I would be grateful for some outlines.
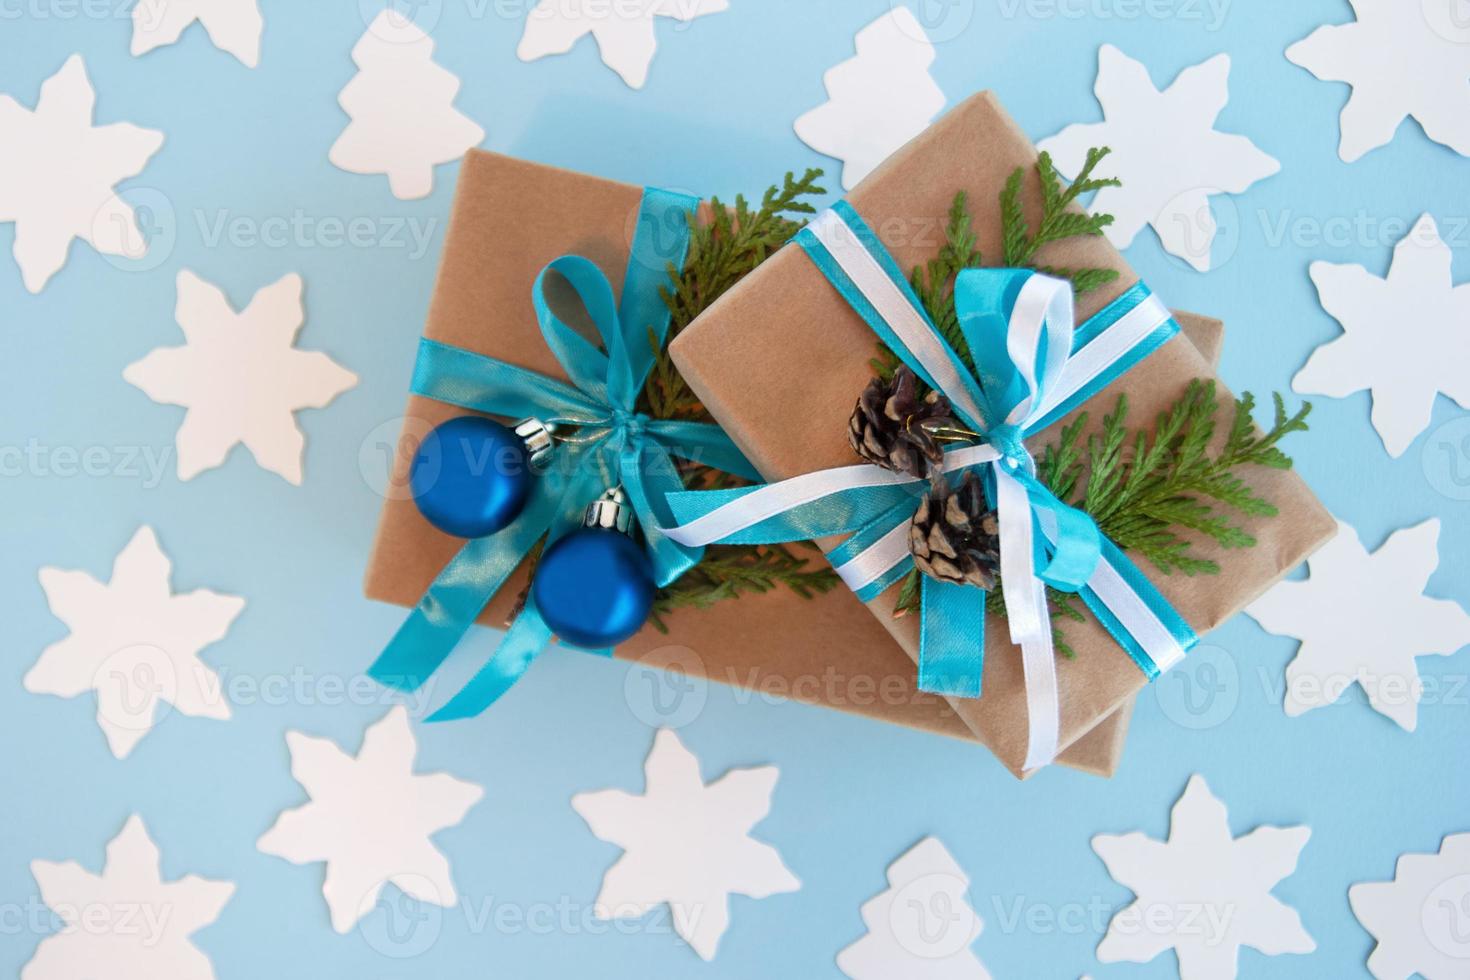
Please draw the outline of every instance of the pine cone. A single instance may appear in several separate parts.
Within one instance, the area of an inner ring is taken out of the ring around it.
[[[940,581],[974,585],[987,591],[994,588],[999,564],[998,523],[996,513],[988,507],[982,485],[973,471],[968,471],[958,490],[952,490],[945,479],[937,480],[932,491],[919,505],[910,526],[910,550],[920,571]]]
[[[887,385],[879,378],[872,379],[860,397],[850,420],[850,445],[861,458],[877,465],[921,479],[927,477],[930,464],[939,464],[943,458],[943,448],[934,436],[934,430],[956,426],[948,400],[933,390],[921,399],[917,395],[919,379],[908,367],[900,367]]]

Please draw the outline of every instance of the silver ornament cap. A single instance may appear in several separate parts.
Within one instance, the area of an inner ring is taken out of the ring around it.
[[[553,433],[553,426],[543,422],[535,417],[527,417],[516,423],[513,430],[523,443],[530,468],[535,472],[543,472],[550,462],[554,446]]]
[[[603,495],[587,507],[584,518],[584,527],[614,530],[626,534],[632,533],[633,513],[622,486],[618,486],[605,491]]]

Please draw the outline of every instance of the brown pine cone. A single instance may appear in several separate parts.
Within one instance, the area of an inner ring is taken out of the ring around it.
[[[980,480],[973,471],[968,471],[959,489],[953,491],[945,479],[937,480],[931,492],[919,505],[910,526],[910,548],[917,566],[923,573],[941,581],[974,585],[987,591],[994,588],[999,564],[998,520],[995,511],[989,508]]]
[[[861,395],[850,420],[849,438],[852,448],[861,458],[877,465],[921,479],[927,477],[930,464],[939,464],[943,458],[943,448],[934,435],[934,430],[957,427],[948,400],[937,392],[931,391],[921,399],[917,395],[919,379],[908,367],[900,367],[887,385],[879,378],[872,379]]]

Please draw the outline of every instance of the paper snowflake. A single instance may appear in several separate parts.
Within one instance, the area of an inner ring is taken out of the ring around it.
[[[550,55],[567,53],[584,36],[591,34],[596,41],[602,61],[616,72],[631,89],[642,89],[657,47],[654,17],[665,17],[688,23],[698,17],[728,10],[728,0],[627,0],[621,3],[609,3],[592,0],[540,0],[527,17],[516,52],[520,60],[528,62]]]
[[[191,875],[167,883],[161,879],[159,849],[149,836],[141,818],[134,815],[108,845],[103,873],[94,874],[75,862],[32,861],[31,868],[44,904],[62,920],[64,928],[42,940],[29,962],[20,971],[21,980],[138,980],[143,977],[173,980],[213,980],[215,973],[209,960],[188,938],[216,920],[234,892],[235,884]]]
[[[301,278],[293,273],[258,291],[243,313],[234,312],[222,290],[186,269],[179,273],[176,318],[186,340],[185,346],[157,349],[125,369],[122,376],[157,402],[185,406],[188,410],[177,436],[179,478],[185,480],[222,464],[233,446],[243,443],[261,466],[296,484],[301,484],[304,441],[293,414],[302,408],[322,408],[358,382],[355,374],[339,366],[322,352],[296,350],[293,342],[304,321]]]
[[[842,185],[850,190],[892,153],[925,129],[945,105],[945,96],[928,72],[936,53],[916,17],[907,8],[898,6],[861,29],[855,37],[856,56],[829,69],[822,77],[829,100],[799,117],[793,125],[798,137],[817,152],[843,160]]]
[[[1425,597],[1423,593],[1438,564],[1438,519],[1394,532],[1379,550],[1369,554],[1354,529],[1340,521],[1337,536],[1309,560],[1310,577],[1299,581],[1281,581],[1245,611],[1269,632],[1302,639],[1300,651],[1287,669],[1286,714],[1295,716],[1336,701],[1354,681],[1363,686],[1373,707],[1409,731],[1415,730],[1422,686],[1414,659],[1421,655],[1450,655],[1470,642],[1470,615],[1455,601]]]
[[[216,47],[233,55],[246,66],[253,68],[258,65],[263,22],[257,0],[138,0],[132,11],[133,33],[130,52],[136,57],[159,47],[176,43],[186,28],[196,21],[200,23]]]
[[[1168,842],[1155,841],[1141,833],[1095,836],[1091,844],[1115,880],[1135,892],[1136,900],[1113,917],[1097,952],[1100,962],[1147,962],[1171,946],[1176,952],[1181,980],[1228,980],[1236,976],[1239,948],[1247,945],[1267,955],[1314,952],[1316,946],[1295,911],[1270,894],[1276,884],[1294,872],[1300,852],[1310,837],[1309,827],[1260,827],[1239,839],[1232,836],[1224,804],[1211,793],[1203,777],[1194,774],[1172,811]]]
[[[449,908],[459,902],[448,860],[432,843],[432,834],[461,823],[469,809],[483,797],[483,789],[445,773],[415,774],[413,766],[417,747],[406,710],[398,705],[365,733],[358,756],[350,756],[328,739],[287,732],[292,775],[311,797],[309,804],[284,812],[257,843],[258,850],[298,864],[326,862],[323,892],[335,931],[344,934],[375,907],[382,889],[389,882],[417,901]]]
[[[1470,972],[1470,869],[1470,832],[1445,836],[1438,854],[1405,854],[1398,859],[1393,881],[1355,884],[1347,892],[1353,913],[1378,942],[1368,961],[1369,971],[1380,980],[1407,980],[1412,976],[1421,976],[1427,980],[1463,980]]]
[[[1102,45],[1094,92],[1105,113],[1103,123],[1072,125],[1039,143],[1039,149],[1051,154],[1060,172],[1073,177],[1081,168],[1089,148],[1107,146],[1113,151],[1103,168],[1121,180],[1122,187],[1101,189],[1090,204],[1093,212],[1114,214],[1115,221],[1105,232],[1115,247],[1128,247],[1145,224],[1152,225],[1166,251],[1181,258],[1201,272],[1210,269],[1217,224],[1209,199],[1215,195],[1240,193],[1259,180],[1278,172],[1280,163],[1257,148],[1246,136],[1217,132],[1214,123],[1227,102],[1230,59],[1225,53],[1181,71],[1172,85],[1161,93],[1152,82],[1145,66],[1111,45]]]
[[[930,837],[918,843],[888,868],[889,888],[864,904],[860,912],[868,933],[836,955],[838,970],[854,980],[989,980],[989,973],[970,948],[983,929],[983,922],[968,902],[969,879],[940,840]]]
[[[1464,0],[1350,0],[1356,19],[1353,23],[1323,26],[1286,49],[1286,58],[1322,80],[1349,83],[1354,89],[1340,116],[1340,159],[1353,162],[1371,150],[1389,143],[1406,116],[1416,118],[1429,138],[1470,157],[1470,26],[1463,16]]]
[[[750,838],[749,831],[767,815],[778,772],[774,766],[732,770],[711,785],[703,783],[697,758],[685,748],[672,729],[660,729],[645,764],[646,789],[642,797],[614,789],[577,794],[570,802],[596,837],[622,847],[625,853],[607,872],[595,904],[600,919],[639,917],[667,902],[677,931],[705,961],[712,959],[729,922],[728,896],[734,893],[759,898],[797,890],[801,885],[772,846]]]
[[[434,41],[414,23],[384,9],[354,47],[351,54],[360,71],[341,92],[339,102],[352,120],[328,151],[331,163],[354,174],[387,174],[393,195],[401,199],[420,199],[432,191],[434,165],[458,159],[484,139],[484,130],[452,107],[461,83],[457,77],[432,61]]]
[[[176,595],[170,591],[171,566],[150,526],[141,527],[116,559],[110,581],[104,585],[86,572],[43,567],[38,576],[52,613],[69,627],[70,635],[46,648],[22,681],[28,691],[69,698],[96,690],[98,722],[115,757],[124,759],[156,723],[159,705],[166,702],[187,716],[229,719],[229,703],[220,696],[218,675],[198,656],[203,648],[223,638],[246,603],[240,598],[203,589]]]
[[[1463,407],[1470,408],[1470,284],[1454,285],[1451,268],[1452,256],[1432,217],[1426,213],[1395,247],[1387,278],[1377,278],[1360,265],[1314,262],[1308,269],[1323,308],[1341,324],[1344,335],[1318,348],[1291,383],[1296,392],[1341,397],[1367,389],[1372,391],[1372,421],[1390,455],[1398,458],[1429,425],[1436,396],[1444,392]]]
[[[38,294],[52,276],[64,266],[72,240],[79,237],[104,254],[136,258],[146,253],[147,243],[136,222],[134,211],[114,190],[116,183],[139,174],[164,141],[163,133],[124,123],[95,126],[93,120],[96,97],[80,55],[72,55],[58,72],[42,84],[35,111],[27,110],[9,95],[0,95],[0,210],[0,222],[15,222],[13,252],[27,290]]]

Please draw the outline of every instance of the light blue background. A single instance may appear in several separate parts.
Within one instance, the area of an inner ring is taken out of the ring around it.
[[[1141,698],[1121,773],[1110,782],[1057,768],[1020,785],[977,747],[715,687],[683,734],[711,779],[731,766],[774,763],[782,770],[772,813],[758,828],[804,882],[800,892],[759,901],[737,897],[717,961],[703,965],[658,916],[625,932],[579,924],[618,849],[593,838],[567,803],[577,790],[640,786],[652,729],[625,697],[625,665],[554,651],[494,711],[472,722],[419,729],[421,768],[449,770],[487,789],[462,825],[438,835],[466,904],[432,921],[418,956],[386,957],[361,933],[333,934],[320,892],[322,866],[293,866],[253,847],[278,812],[305,799],[288,772],[286,729],[329,735],[352,750],[388,700],[348,703],[330,686],[360,673],[403,614],[360,598],[360,581],[380,503],[359,462],[374,474],[373,431],[399,414],[453,190],[454,168],[439,167],[432,197],[401,203],[381,177],[350,176],[327,163],[327,150],[347,121],[335,97],[355,71],[348,52],[365,27],[356,3],[261,0],[267,25],[260,68],[248,71],[192,28],[179,44],[133,59],[126,0],[14,0],[0,5],[0,88],[27,104],[72,51],[85,54],[101,122],[126,120],[165,131],[166,144],[128,191],[166,231],[151,271],[127,271],[81,244],[41,296],[27,295],[12,262],[0,260],[0,447],[94,447],[169,448],[183,410],[156,405],[121,379],[121,368],[157,346],[176,344],[174,274],[186,267],[223,286],[237,305],[288,271],[304,275],[308,321],[300,340],[358,372],[362,382],[328,409],[299,415],[308,439],[305,486],[291,487],[237,450],[226,465],[187,484],[125,472],[103,477],[57,475],[52,464],[0,480],[4,662],[0,685],[4,828],[0,851],[0,974],[14,975],[35,949],[33,859],[77,859],[94,870],[128,813],[141,813],[162,849],[166,878],[193,872],[239,884],[218,922],[196,935],[223,980],[434,977],[836,977],[833,955],[864,933],[858,906],[885,887],[885,866],[926,833],[940,836],[970,874],[985,930],[974,949],[998,978],[1172,977],[1172,953],[1145,965],[1097,965],[1093,953],[1109,913],[1130,899],[1088,847],[1094,832],[1167,832],[1168,812],[1192,772],[1204,773],[1241,834],[1260,823],[1311,825],[1298,871],[1278,888],[1320,945],[1311,957],[1241,955],[1243,977],[1359,976],[1373,941],[1349,913],[1348,885],[1390,877],[1399,853],[1437,850],[1442,834],[1470,830],[1466,656],[1422,659],[1421,672],[1438,685],[1411,736],[1369,709],[1357,690],[1338,705],[1290,720],[1279,706],[1283,671],[1295,646],[1241,618],[1207,640],[1226,687],[1197,714],[1182,706],[1183,684],[1211,679],[1195,665]],[[1281,160],[1283,172],[1216,206],[1224,225],[1217,271],[1196,275],[1143,232],[1128,257],[1170,304],[1223,317],[1230,327],[1222,374],[1236,388],[1284,390],[1313,347],[1337,334],[1306,277],[1312,259],[1362,263],[1382,275],[1395,237],[1427,209],[1456,247],[1457,273],[1470,280],[1465,186],[1470,164],[1406,124],[1392,144],[1346,166],[1335,153],[1345,86],[1318,82],[1281,53],[1319,23],[1349,20],[1345,0],[1227,4],[1220,19],[1203,3],[977,1],[929,9],[940,42],[933,73],[951,102],[992,87],[1033,137],[1101,116],[1091,93],[1099,42],[1112,42],[1147,63],[1157,83],[1222,50],[1232,54],[1231,99],[1219,122]],[[786,170],[824,161],[794,138],[791,120],[823,99],[822,70],[851,55],[853,32],[888,8],[885,0],[732,0],[730,11],[683,26],[664,20],[647,88],[627,90],[584,39],[570,55],[524,64],[514,57],[526,4],[443,0],[435,59],[464,79],[457,106],[487,129],[487,148],[629,181],[720,193],[758,192]],[[35,580],[43,564],[107,575],[114,556],[143,522],[158,529],[181,591],[206,586],[247,597],[244,615],[204,657],[240,686],[230,722],[169,716],[122,762],[110,756],[88,699],[28,695],[20,680],[44,646],[64,636]],[[1318,403],[1312,434],[1290,447],[1322,499],[1376,547],[1392,529],[1440,517],[1443,561],[1429,591],[1470,603],[1470,510],[1451,493],[1461,431],[1421,437],[1399,461],[1385,456],[1362,396]],[[333,248],[311,237],[283,248],[206,242],[219,216],[262,220],[308,216],[435,222],[427,255],[403,247]],[[495,908],[552,909],[573,907],[571,929],[495,925]],[[300,676],[307,695],[256,696],[256,686]],[[1016,909],[1071,917],[1064,927],[1027,926]],[[1310,230],[1333,219],[1347,238],[1313,242]],[[480,632],[457,662],[483,657],[494,636]],[[1435,428],[1464,417],[1441,398]]]

